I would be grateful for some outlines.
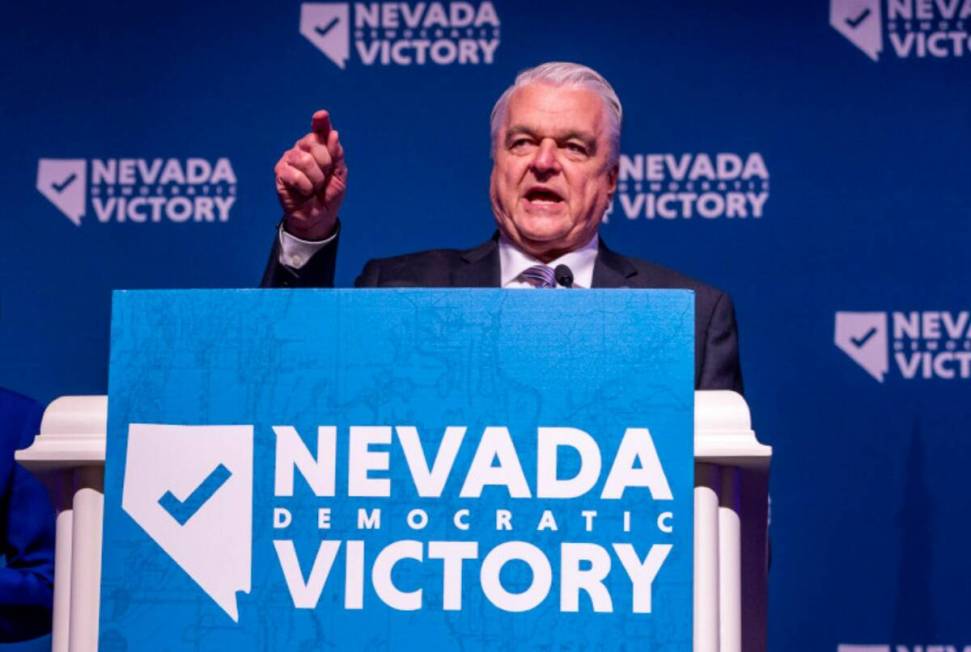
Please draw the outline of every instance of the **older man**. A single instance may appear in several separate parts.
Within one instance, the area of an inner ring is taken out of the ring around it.
[[[496,102],[491,121],[493,166],[489,193],[499,233],[483,244],[469,250],[435,250],[368,262],[354,285],[361,287],[490,287],[517,288],[571,286],[577,288],[683,288],[695,290],[695,385],[699,388],[742,390],[734,312],[728,295],[668,269],[612,252],[598,237],[598,227],[616,189],[622,107],[611,85],[594,70],[577,64],[553,62],[524,71]],[[275,167],[277,193],[285,215],[262,283],[266,287],[332,287],[339,231],[337,215],[347,190],[348,176],[343,147],[326,110],[313,114],[311,131],[285,152]]]

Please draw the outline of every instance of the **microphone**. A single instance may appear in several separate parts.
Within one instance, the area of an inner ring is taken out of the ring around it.
[[[558,284],[566,288],[573,288],[574,277],[570,268],[563,264],[559,264],[554,270],[555,279]]]

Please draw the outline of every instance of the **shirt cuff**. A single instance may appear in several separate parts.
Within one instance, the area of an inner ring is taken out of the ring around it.
[[[313,241],[301,239],[285,231],[281,223],[278,229],[278,237],[280,245],[278,263],[292,270],[299,270],[319,251],[337,238],[337,232],[325,240]]]

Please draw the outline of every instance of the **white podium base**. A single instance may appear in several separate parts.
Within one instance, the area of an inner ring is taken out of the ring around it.
[[[753,433],[748,406],[739,394],[727,391],[701,391],[695,393],[694,638],[694,652],[745,652],[765,650],[767,487],[771,448],[760,444]],[[43,478],[51,490],[57,510],[54,603],[52,648],[54,652],[92,652],[97,651],[103,507],[103,483],[107,421],[107,396],[68,396],[56,399],[46,409],[39,434],[30,448],[16,452],[16,460]]]

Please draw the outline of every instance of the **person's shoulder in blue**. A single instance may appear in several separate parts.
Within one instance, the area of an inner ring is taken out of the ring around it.
[[[28,447],[39,430],[43,410],[37,402],[0,387],[0,554],[4,558],[0,565],[0,641],[9,642],[31,639],[49,632],[51,627],[54,563],[54,513],[46,489],[34,476],[14,461],[14,451]]]

